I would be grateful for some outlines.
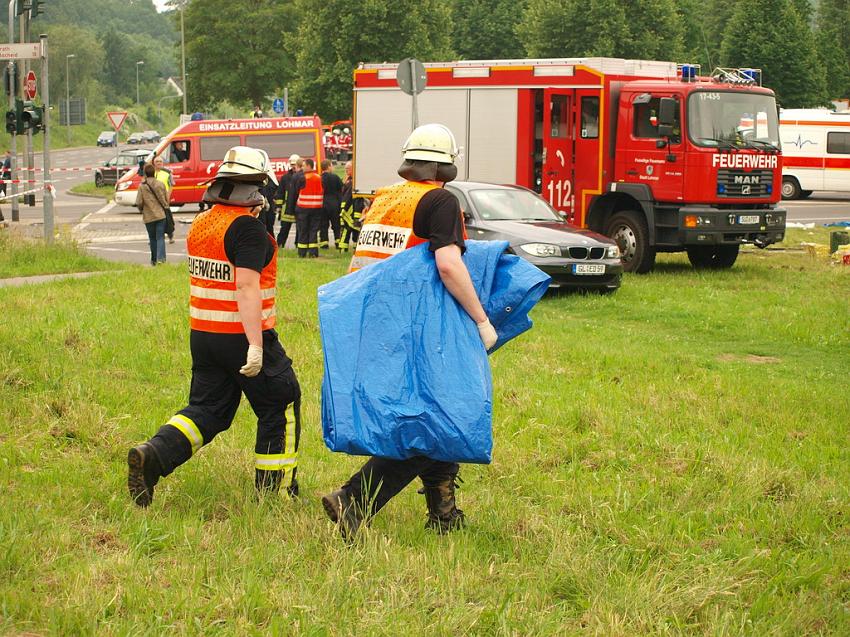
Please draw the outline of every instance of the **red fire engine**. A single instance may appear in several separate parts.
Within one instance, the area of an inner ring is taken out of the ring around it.
[[[777,110],[773,92],[761,86],[758,69],[718,69],[709,77],[699,76],[699,67],[665,62],[599,58],[456,62],[426,64],[427,88],[417,97],[419,123],[442,122],[454,132],[461,148],[458,179],[518,184],[537,191],[572,222],[614,237],[621,248],[626,271],[647,272],[653,268],[657,252],[685,251],[697,267],[732,267],[742,242],[764,247],[784,238],[785,211],[775,206],[780,199],[781,167]],[[413,100],[396,88],[396,64],[363,64],[354,72],[355,105],[354,176],[356,192],[366,195],[397,179],[398,150],[411,129]]]

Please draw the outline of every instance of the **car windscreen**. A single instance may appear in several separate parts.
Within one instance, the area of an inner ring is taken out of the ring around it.
[[[562,219],[550,205],[534,193],[520,189],[504,188],[496,189],[477,189],[466,192],[482,220],[539,221],[562,221]]]

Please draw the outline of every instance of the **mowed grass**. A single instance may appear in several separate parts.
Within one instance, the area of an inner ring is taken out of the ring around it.
[[[105,261],[87,254],[65,236],[60,237],[52,246],[46,246],[42,240],[35,240],[24,237],[17,228],[0,228],[0,280],[9,278],[77,272],[88,272],[121,269],[121,265]],[[60,234],[67,235],[67,227],[61,227]],[[13,317],[5,316],[7,320]]]
[[[328,452],[321,441],[320,410],[322,355],[316,316],[316,287],[343,274],[346,259],[296,260],[287,252],[280,261],[278,312],[280,339],[294,360],[306,400],[300,462],[301,500],[255,500],[253,489],[253,416],[244,403],[232,427],[158,486],[151,509],[137,510],[126,494],[127,447],[148,437],[186,402],[190,377],[185,267],[134,268],[97,277],[0,291],[0,609],[0,633],[72,635],[850,635],[850,269],[795,253],[746,252],[729,272],[694,272],[681,255],[662,257],[653,275],[628,277],[615,295],[551,294],[532,313],[536,326],[493,356],[495,452],[492,466],[464,466],[458,502],[469,518],[468,529],[442,538],[423,530],[425,502],[413,484],[380,514],[359,544],[347,549],[324,514],[318,496],[342,484],[362,460]],[[793,240],[813,240],[801,230]]]

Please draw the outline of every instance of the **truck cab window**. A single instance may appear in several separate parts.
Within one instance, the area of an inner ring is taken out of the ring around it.
[[[598,138],[599,134],[599,97],[582,97],[581,102],[581,138]]]
[[[637,138],[650,138],[655,139],[661,137],[658,133],[658,122],[657,117],[660,101],[660,97],[654,97],[646,102],[634,104],[633,123],[633,135]],[[674,143],[680,143],[680,138],[681,127],[680,118],[680,110],[677,109],[673,125],[674,135],[671,140]]]

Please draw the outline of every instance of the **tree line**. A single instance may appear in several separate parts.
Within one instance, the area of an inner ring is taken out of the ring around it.
[[[213,112],[222,104],[235,105],[248,114],[255,103],[269,111],[271,99],[288,87],[291,105],[329,120],[350,116],[352,73],[359,62],[395,62],[410,56],[426,61],[602,56],[698,63],[706,75],[715,67],[761,67],[764,84],[774,89],[783,107],[812,107],[850,96],[850,0],[629,0],[395,0],[322,0],[171,0],[169,12],[157,15],[151,0],[116,3],[109,0],[48,0],[45,17],[53,54],[75,53],[69,81],[115,104],[134,100],[136,61],[146,61],[138,70],[148,98],[168,95],[161,80],[170,75],[179,77],[181,12],[184,20],[190,110]],[[64,94],[65,68],[56,69],[56,90]]]

